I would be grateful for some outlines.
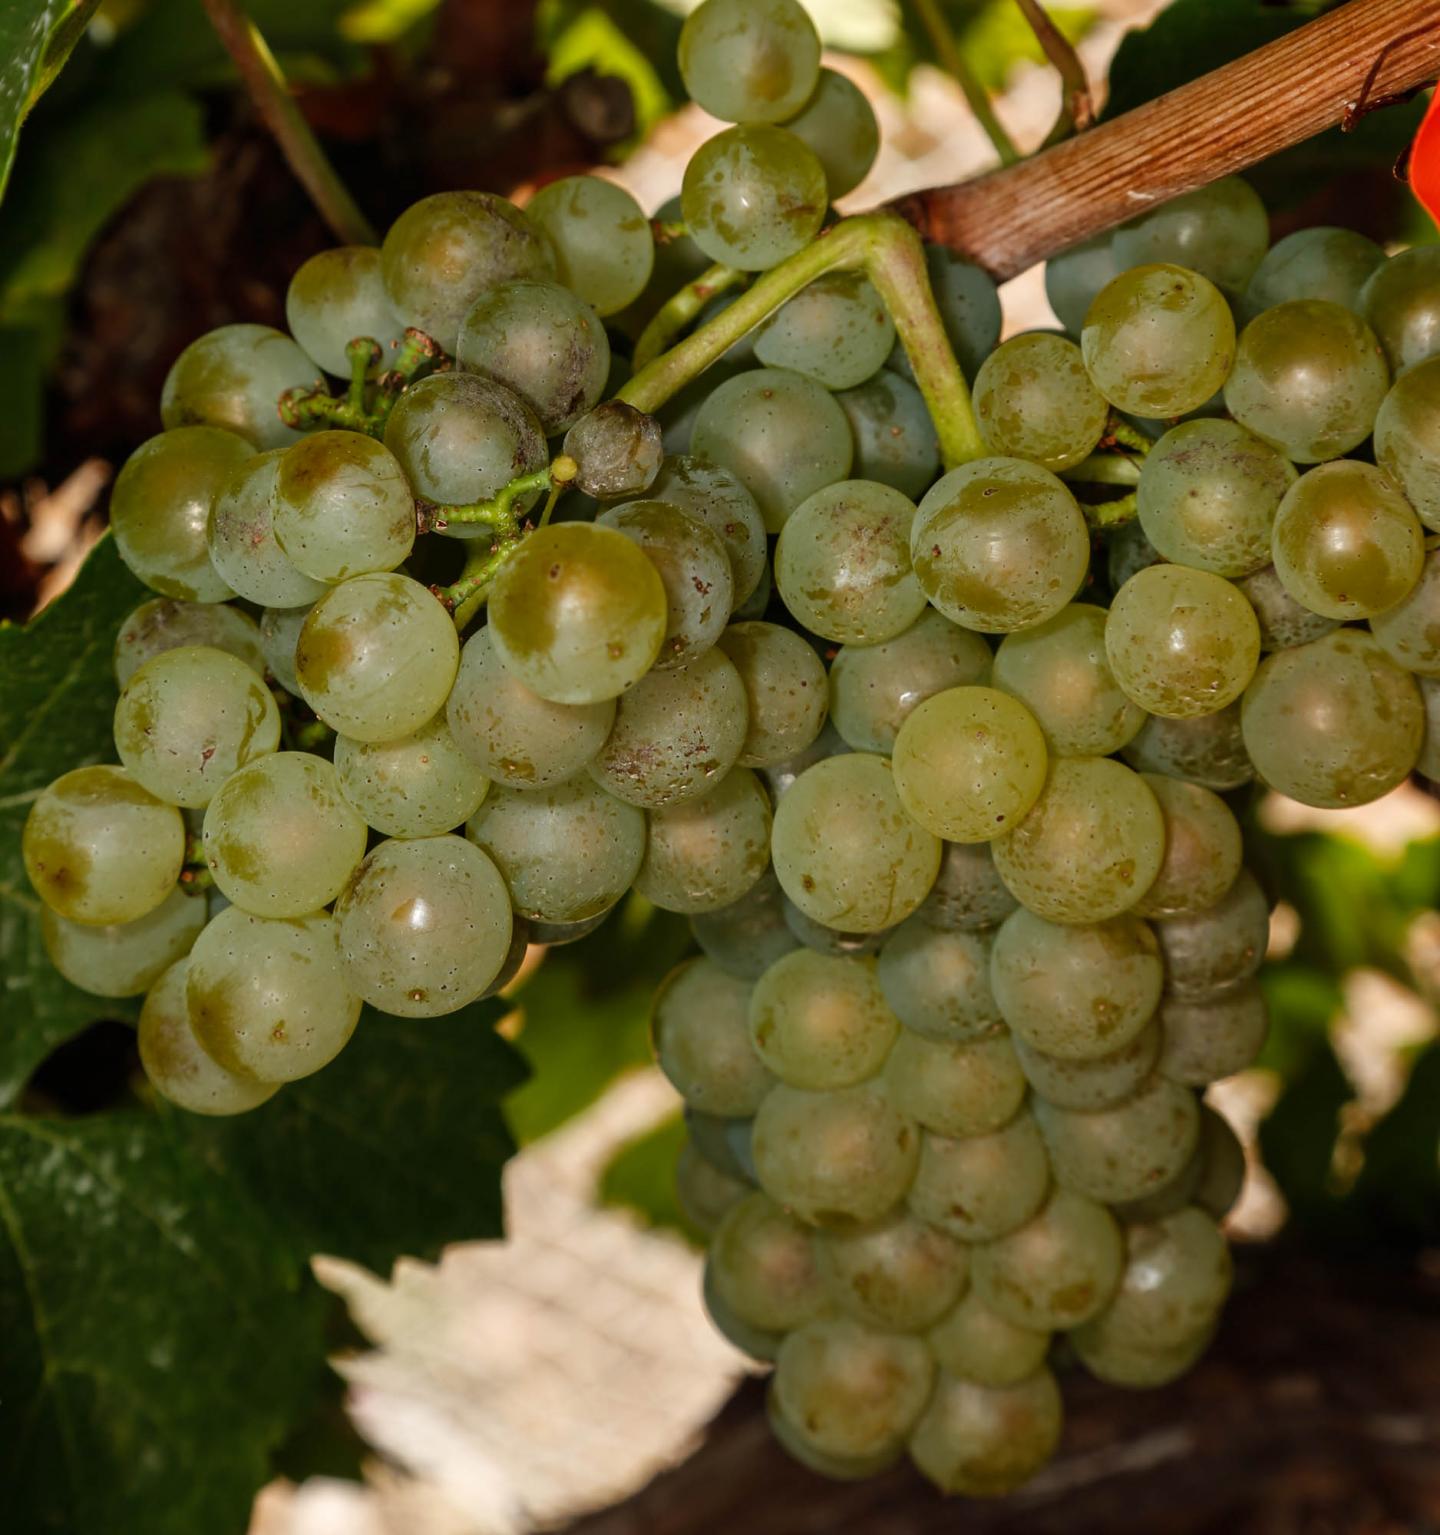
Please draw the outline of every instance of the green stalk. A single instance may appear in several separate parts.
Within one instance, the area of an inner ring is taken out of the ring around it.
[[[937,0],[913,0],[913,6],[929,37],[940,67],[958,83],[973,114],[994,147],[1003,167],[1017,163],[1021,156],[1010,136],[996,116],[988,93],[970,69]]]
[[[722,264],[715,264],[670,297],[645,326],[634,348],[633,363],[637,369],[643,367],[667,349],[684,331],[711,299],[743,282],[746,274]]]

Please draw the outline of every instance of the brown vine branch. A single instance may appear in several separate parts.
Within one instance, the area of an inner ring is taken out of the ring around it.
[[[1004,280],[1044,258],[1124,221],[1144,208],[1233,173],[1353,116],[1360,102],[1405,93],[1440,77],[1440,0],[1353,0],[1226,66],[1017,165],[966,183],[909,194],[892,205],[930,240],[955,250]]]

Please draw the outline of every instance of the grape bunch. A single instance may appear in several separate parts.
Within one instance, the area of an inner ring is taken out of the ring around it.
[[[446,1015],[506,985],[529,946],[585,938],[628,892],[690,919],[698,946],[654,998],[655,1054],[687,1105],[680,1201],[710,1242],[704,1299],[720,1331],[773,1371],[774,1432],[802,1462],[850,1478],[908,1455],[944,1491],[991,1496],[1022,1484],[1054,1451],[1062,1421],[1054,1366],[1073,1361],[1119,1387],[1157,1386],[1189,1367],[1213,1334],[1232,1274],[1220,1223],[1240,1191],[1243,1151],[1202,1090],[1257,1058],[1270,900],[1245,864],[1239,809],[1257,783],[1318,807],[1358,806],[1440,763],[1440,439],[1440,254],[1384,251],[1350,230],[1306,229],[1273,245],[1258,195],[1230,177],[1054,258],[1045,285],[1062,329],[1001,337],[1000,299],[985,272],[937,247],[922,253],[924,299],[893,315],[863,262],[814,271],[752,324],[726,321],[732,306],[843,239],[829,205],[861,182],[878,148],[869,104],[832,70],[797,0],[704,0],[683,27],[679,66],[693,98],[724,122],[652,221],[611,181],[580,175],[545,186],[523,209],[481,191],[430,195],[400,215],[379,247],[323,251],[294,275],[284,333],[232,324],[194,341],[166,379],[161,431],[124,465],[110,507],[118,552],[154,593],[116,638],[115,763],[81,765],[38,795],[23,836],[47,952],[70,982],[106,997],[141,996],[139,1055],[156,1093],[195,1113],[238,1114],[335,1058],[369,1007],[410,1019]],[[721,339],[686,373],[686,333]]]

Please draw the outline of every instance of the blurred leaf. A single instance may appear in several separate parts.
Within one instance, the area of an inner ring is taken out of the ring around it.
[[[609,13],[597,6],[585,6],[555,33],[548,46],[547,80],[554,85],[587,68],[603,75],[619,77],[628,85],[635,108],[635,139],[640,139],[676,104],[646,54],[634,45]]]
[[[36,463],[42,448],[43,397],[46,368],[41,337],[37,331],[28,327],[0,325],[0,354],[5,357],[5,387],[0,407],[0,479],[16,479]]]
[[[61,69],[97,7],[100,0],[7,0],[0,8],[0,197],[4,196],[14,158],[19,130],[27,114]]]
[[[393,43],[414,27],[431,17],[441,4],[441,0],[359,0],[340,19],[340,30],[345,37],[355,42],[370,45]]]
[[[676,1230],[699,1244],[703,1240],[683,1217],[675,1193],[675,1172],[677,1160],[687,1138],[683,1118],[677,1113],[649,1132],[621,1146],[602,1174],[599,1191],[601,1203],[633,1210],[650,1226]]]
[[[1284,1080],[1296,1075],[1316,1046],[1327,1038],[1330,1025],[1343,1009],[1344,999],[1338,978],[1292,959],[1263,966],[1258,977],[1269,1010],[1270,1024],[1258,1065],[1276,1071]]]
[[[993,92],[1004,90],[1016,62],[1044,63],[1044,55],[1021,12],[1012,0],[997,0],[982,8],[958,35],[961,51],[980,82]],[[1048,14],[1059,30],[1072,42],[1078,42],[1094,26],[1095,14],[1091,9],[1047,5]]]
[[[1432,1243],[1440,1238],[1440,1043],[1432,1043],[1415,1059],[1405,1091],[1388,1113],[1371,1130],[1364,1143],[1364,1163],[1351,1198],[1391,1236],[1417,1243]]]
[[[1309,1055],[1287,1083],[1275,1107],[1260,1126],[1259,1141],[1263,1162],[1278,1184],[1296,1220],[1321,1225],[1336,1196],[1332,1178],[1332,1164],[1340,1128],[1340,1111],[1355,1095],[1327,1040],[1316,1041]]]

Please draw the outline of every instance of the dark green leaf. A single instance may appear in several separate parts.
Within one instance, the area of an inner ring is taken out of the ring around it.
[[[1302,1222],[1321,1222],[1337,1194],[1332,1171],[1342,1109],[1355,1095],[1327,1040],[1321,1039],[1287,1085],[1273,1110],[1260,1126],[1259,1143],[1264,1164],[1275,1179],[1295,1218]]]
[[[1432,1243],[1440,1238],[1440,1044],[1432,1043],[1415,1059],[1404,1094],[1365,1138],[1363,1167],[1351,1197],[1390,1235],[1414,1243]]]
[[[1292,959],[1264,965],[1258,977],[1269,1009],[1270,1025],[1259,1065],[1277,1072],[1284,1080],[1294,1075],[1309,1058],[1317,1042],[1325,1040],[1331,1021],[1340,1013],[1344,1001],[1338,977]]]
[[[14,158],[19,129],[34,102],[55,77],[98,5],[98,0],[7,0],[0,8],[0,198],[4,193]]]
[[[602,1203],[632,1209],[650,1226],[678,1230],[692,1240],[701,1239],[682,1215],[676,1196],[675,1175],[677,1159],[687,1139],[683,1118],[677,1113],[647,1133],[623,1145],[616,1153],[602,1174],[599,1192]]]
[[[0,354],[5,358],[6,384],[3,409],[0,413],[0,479],[16,479],[30,469],[38,459],[42,448],[43,395],[45,372],[40,333],[29,326],[0,326]]]

